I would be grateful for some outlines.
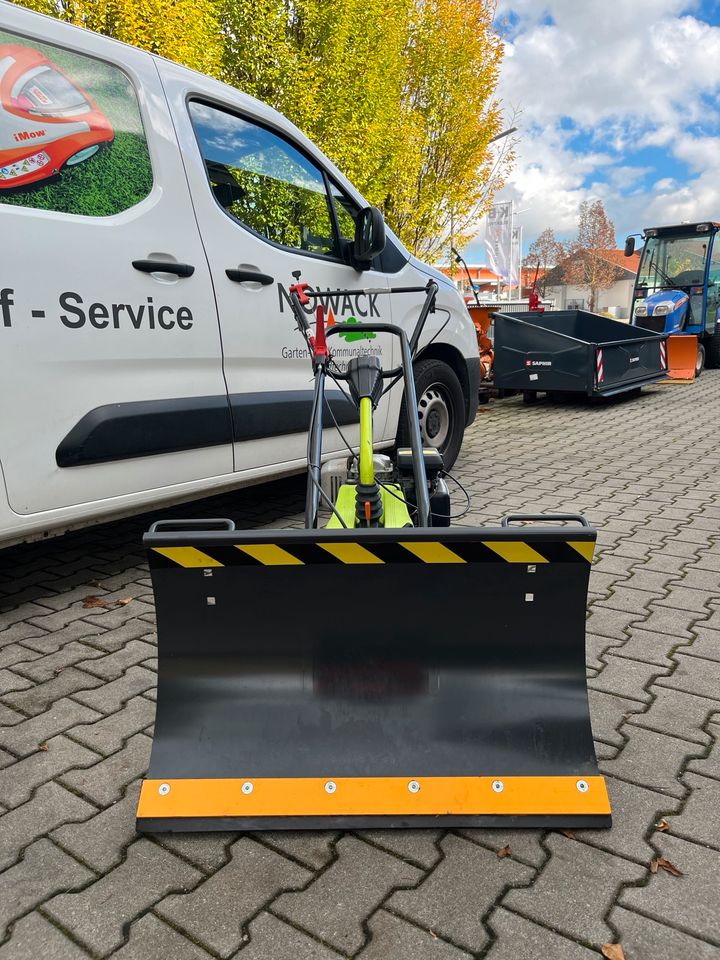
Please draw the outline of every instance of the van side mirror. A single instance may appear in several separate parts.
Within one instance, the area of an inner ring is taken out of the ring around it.
[[[628,236],[625,242],[624,251],[625,257],[631,257],[635,250],[635,236]]]
[[[374,257],[381,253],[385,246],[386,240],[384,219],[381,211],[375,207],[365,207],[358,214],[355,225],[355,234],[353,250],[353,260],[362,269],[369,267]]]

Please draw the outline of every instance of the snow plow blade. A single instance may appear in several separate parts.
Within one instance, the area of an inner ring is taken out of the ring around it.
[[[596,535],[594,529],[540,525],[511,527],[237,531],[217,529],[223,521],[203,521],[204,526],[156,524],[146,538],[157,612],[159,651],[157,713],[150,766],[139,800],[137,826],[142,831],[452,826],[609,827],[611,806],[594,754],[585,678],[585,614],[589,572]]]
[[[698,338],[694,335],[674,335],[669,337],[667,341],[668,349],[668,375],[671,379],[680,380],[694,380],[696,375],[696,368],[698,349]]]

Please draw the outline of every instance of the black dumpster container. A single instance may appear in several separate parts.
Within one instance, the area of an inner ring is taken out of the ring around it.
[[[564,311],[495,313],[494,342],[494,381],[497,389],[523,391],[526,395],[541,392],[581,392],[591,397],[611,396],[667,377],[667,359],[666,336],[585,311],[568,310]]]

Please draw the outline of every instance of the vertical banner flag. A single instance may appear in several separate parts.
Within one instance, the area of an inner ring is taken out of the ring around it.
[[[512,228],[511,247],[511,255],[510,262],[511,266],[510,273],[510,282],[512,286],[519,286],[521,251],[521,244],[522,228],[518,226]]]
[[[486,247],[490,269],[503,277],[507,282],[510,278],[511,259],[512,201],[508,201],[494,204],[488,212],[486,226]]]

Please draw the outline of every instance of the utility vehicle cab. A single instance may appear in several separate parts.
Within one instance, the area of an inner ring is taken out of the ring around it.
[[[674,335],[695,335],[698,339],[697,373],[705,364],[709,367],[720,367],[720,327],[718,323],[718,311],[720,307],[720,241],[716,236],[720,228],[720,223],[707,222],[648,228],[642,234],[644,245],[634,288],[631,315],[631,324],[656,332]],[[631,256],[635,248],[635,236],[626,239],[625,256]]]

